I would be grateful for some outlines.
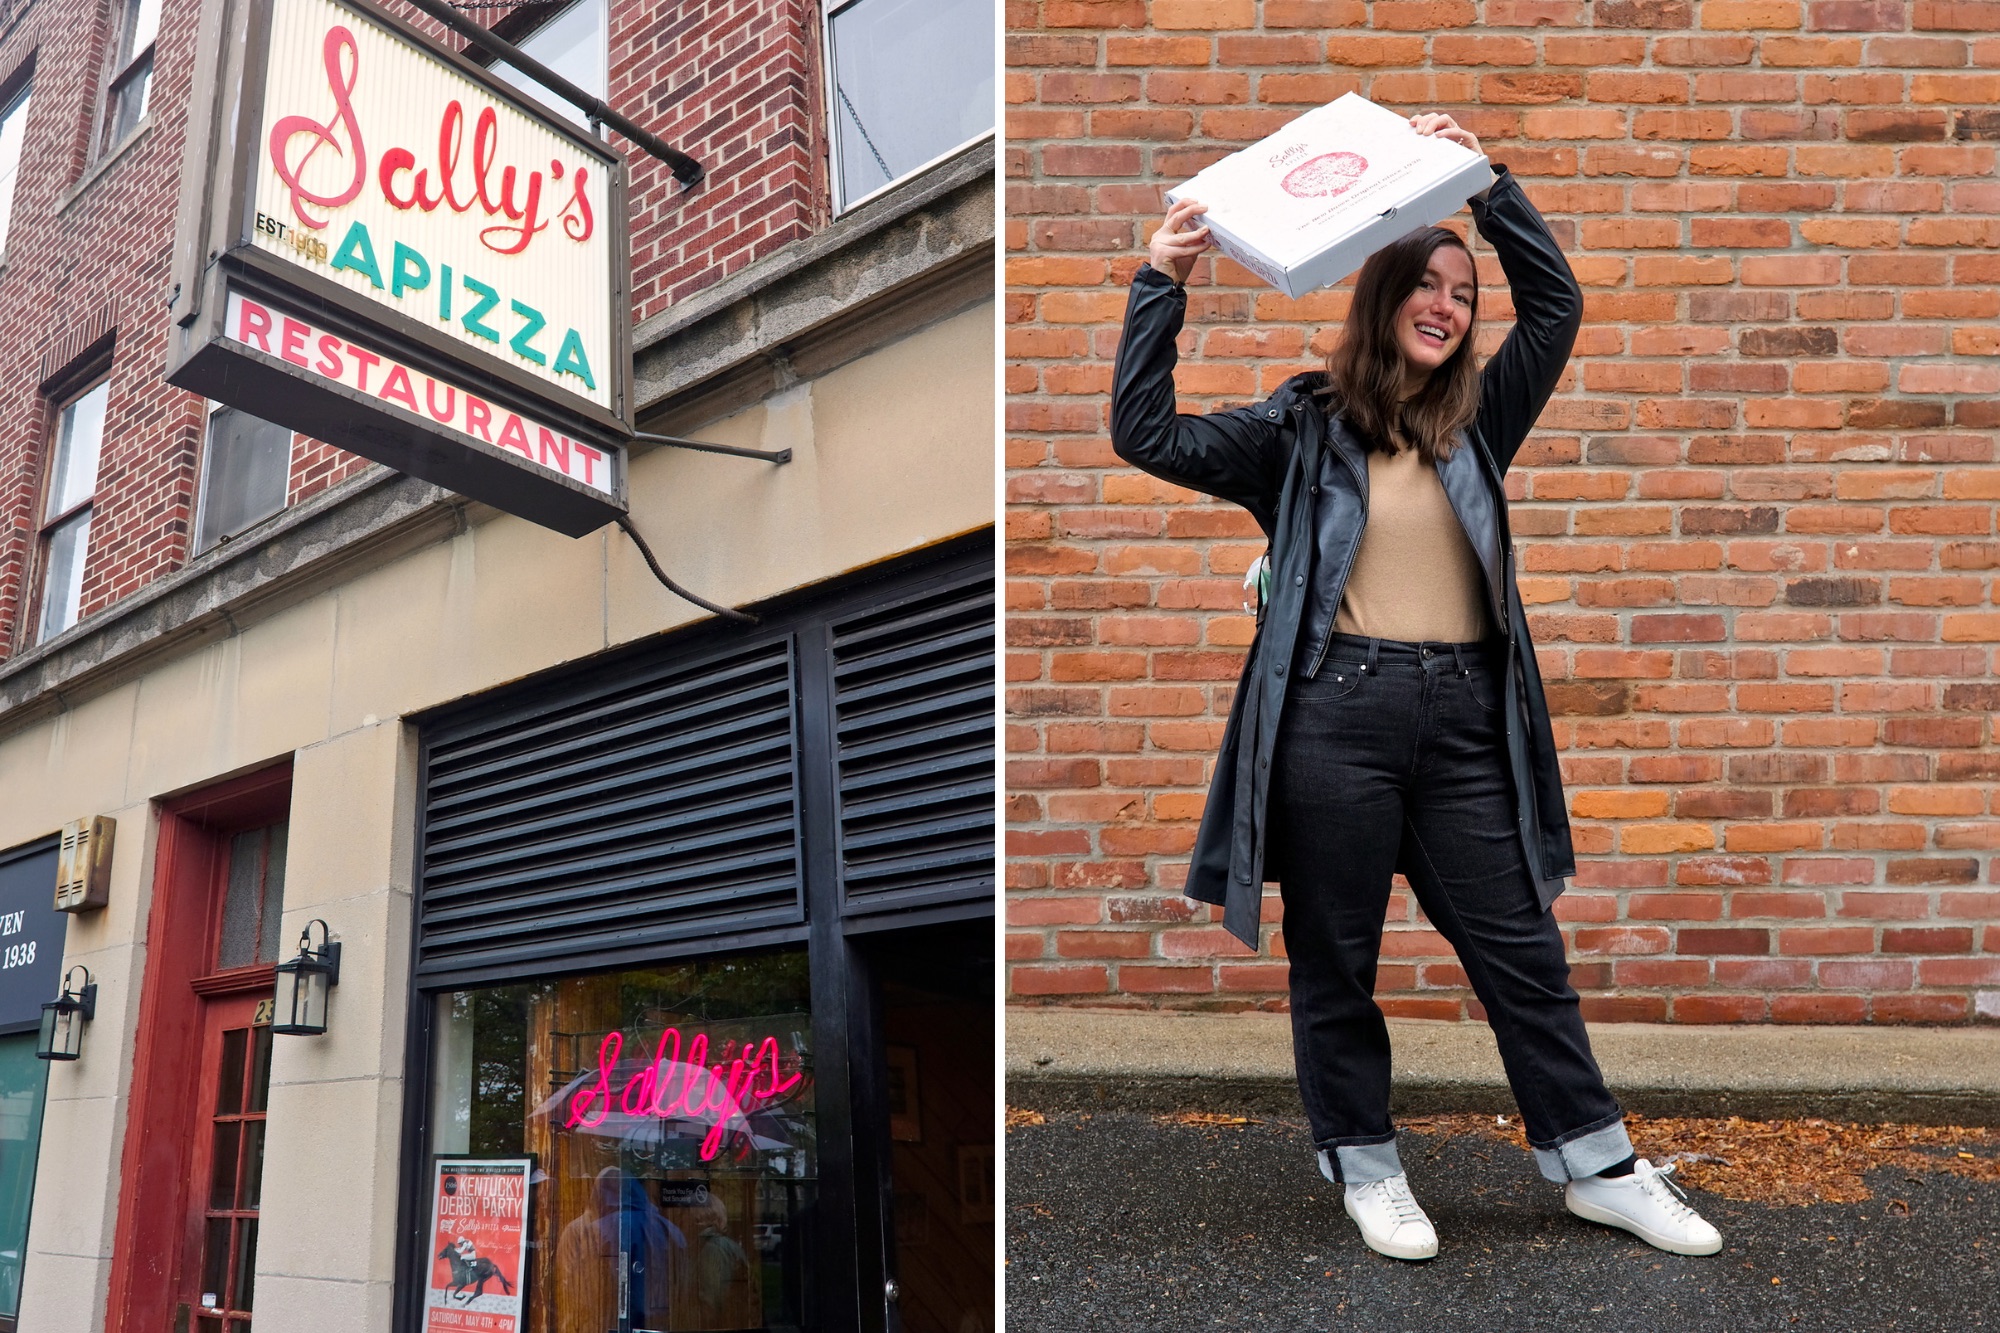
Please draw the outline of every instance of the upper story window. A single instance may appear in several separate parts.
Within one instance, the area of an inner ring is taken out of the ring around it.
[[[24,130],[30,103],[31,85],[24,85],[0,103],[0,256],[4,256],[13,202],[17,172],[24,141]]]
[[[234,408],[216,405],[210,411],[203,461],[201,494],[194,549],[197,554],[234,537],[283,510],[287,499],[294,432]]]
[[[61,407],[58,414],[57,445],[50,467],[41,514],[40,548],[41,590],[38,641],[46,641],[74,625],[78,620],[108,396],[108,380],[102,380]]]
[[[828,6],[828,64],[832,86],[827,113],[832,126],[833,177],[836,209],[849,209],[903,177],[994,130],[994,42],[992,5],[986,0],[834,0]]]
[[[566,6],[558,4],[524,6],[515,22],[495,24],[495,31],[545,67],[601,100],[608,100],[608,44],[606,0],[577,0]],[[589,125],[584,113],[508,63],[495,61],[490,70],[497,77],[587,129]]]
[[[111,69],[102,150],[116,146],[137,127],[149,108],[154,64],[154,53],[162,0],[115,0]]]

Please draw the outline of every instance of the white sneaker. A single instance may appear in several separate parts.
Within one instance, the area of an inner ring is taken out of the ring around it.
[[[1387,1179],[1344,1186],[1345,1210],[1356,1221],[1366,1246],[1384,1255],[1405,1260],[1432,1259],[1438,1252],[1436,1233],[1428,1217],[1412,1196],[1406,1174],[1400,1173]]]
[[[1631,1176],[1612,1178],[1595,1176],[1569,1181],[1565,1190],[1566,1207],[1573,1215],[1629,1231],[1659,1249],[1683,1255],[1707,1255],[1719,1252],[1722,1242],[1718,1230],[1687,1205],[1678,1187],[1670,1180],[1674,1167],[1659,1168],[1642,1158],[1636,1161]]]

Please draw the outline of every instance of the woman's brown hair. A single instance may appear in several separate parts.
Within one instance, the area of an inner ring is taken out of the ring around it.
[[[1412,398],[1400,401],[1404,380],[1404,359],[1394,322],[1402,305],[1422,280],[1432,255],[1443,245],[1456,246],[1472,258],[1463,240],[1447,229],[1429,226],[1376,251],[1362,266],[1341,337],[1327,356],[1328,386],[1323,390],[1332,407],[1342,411],[1366,449],[1394,452],[1403,444],[1412,445],[1433,465],[1451,453],[1458,432],[1473,422],[1478,406],[1479,372],[1473,355],[1478,309],[1476,267],[1471,320],[1461,343]]]

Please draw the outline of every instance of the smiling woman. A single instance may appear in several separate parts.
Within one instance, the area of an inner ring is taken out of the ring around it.
[[[1716,1253],[1721,1238],[1633,1154],[1622,1116],[1593,1059],[1551,904],[1575,866],[1547,709],[1513,569],[1503,478],[1563,373],[1581,320],[1582,295],[1553,235],[1505,168],[1473,200],[1473,220],[1497,253],[1513,296],[1515,326],[1483,371],[1473,357],[1478,278],[1463,238],[1426,226],[1375,252],[1361,269],[1343,328],[1323,371],[1291,378],[1264,402],[1204,417],[1177,414],[1173,373],[1193,263],[1210,242],[1195,200],[1176,203],[1134,278],[1113,386],[1110,433],[1119,457],[1159,477],[1245,506],[1269,538],[1270,590],[1237,692],[1185,885],[1189,897],[1223,906],[1225,928],[1257,947],[1264,880],[1279,880],[1298,1079],[1321,1165],[1371,1249],[1405,1260],[1434,1257],[1438,1237],[1408,1188],[1389,1111],[1389,1033],[1373,994],[1393,875],[1404,875],[1429,919],[1452,945],[1490,1018],[1543,1175],[1565,1185],[1568,1210],[1681,1254]],[[1412,129],[1480,149],[1447,115],[1413,116]]]

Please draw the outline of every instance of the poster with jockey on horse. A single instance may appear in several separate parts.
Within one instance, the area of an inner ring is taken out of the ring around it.
[[[520,1333],[523,1326],[522,1280],[527,1252],[530,1158],[488,1159],[441,1158],[435,1162],[432,1194],[431,1263],[425,1291],[424,1333]]]

